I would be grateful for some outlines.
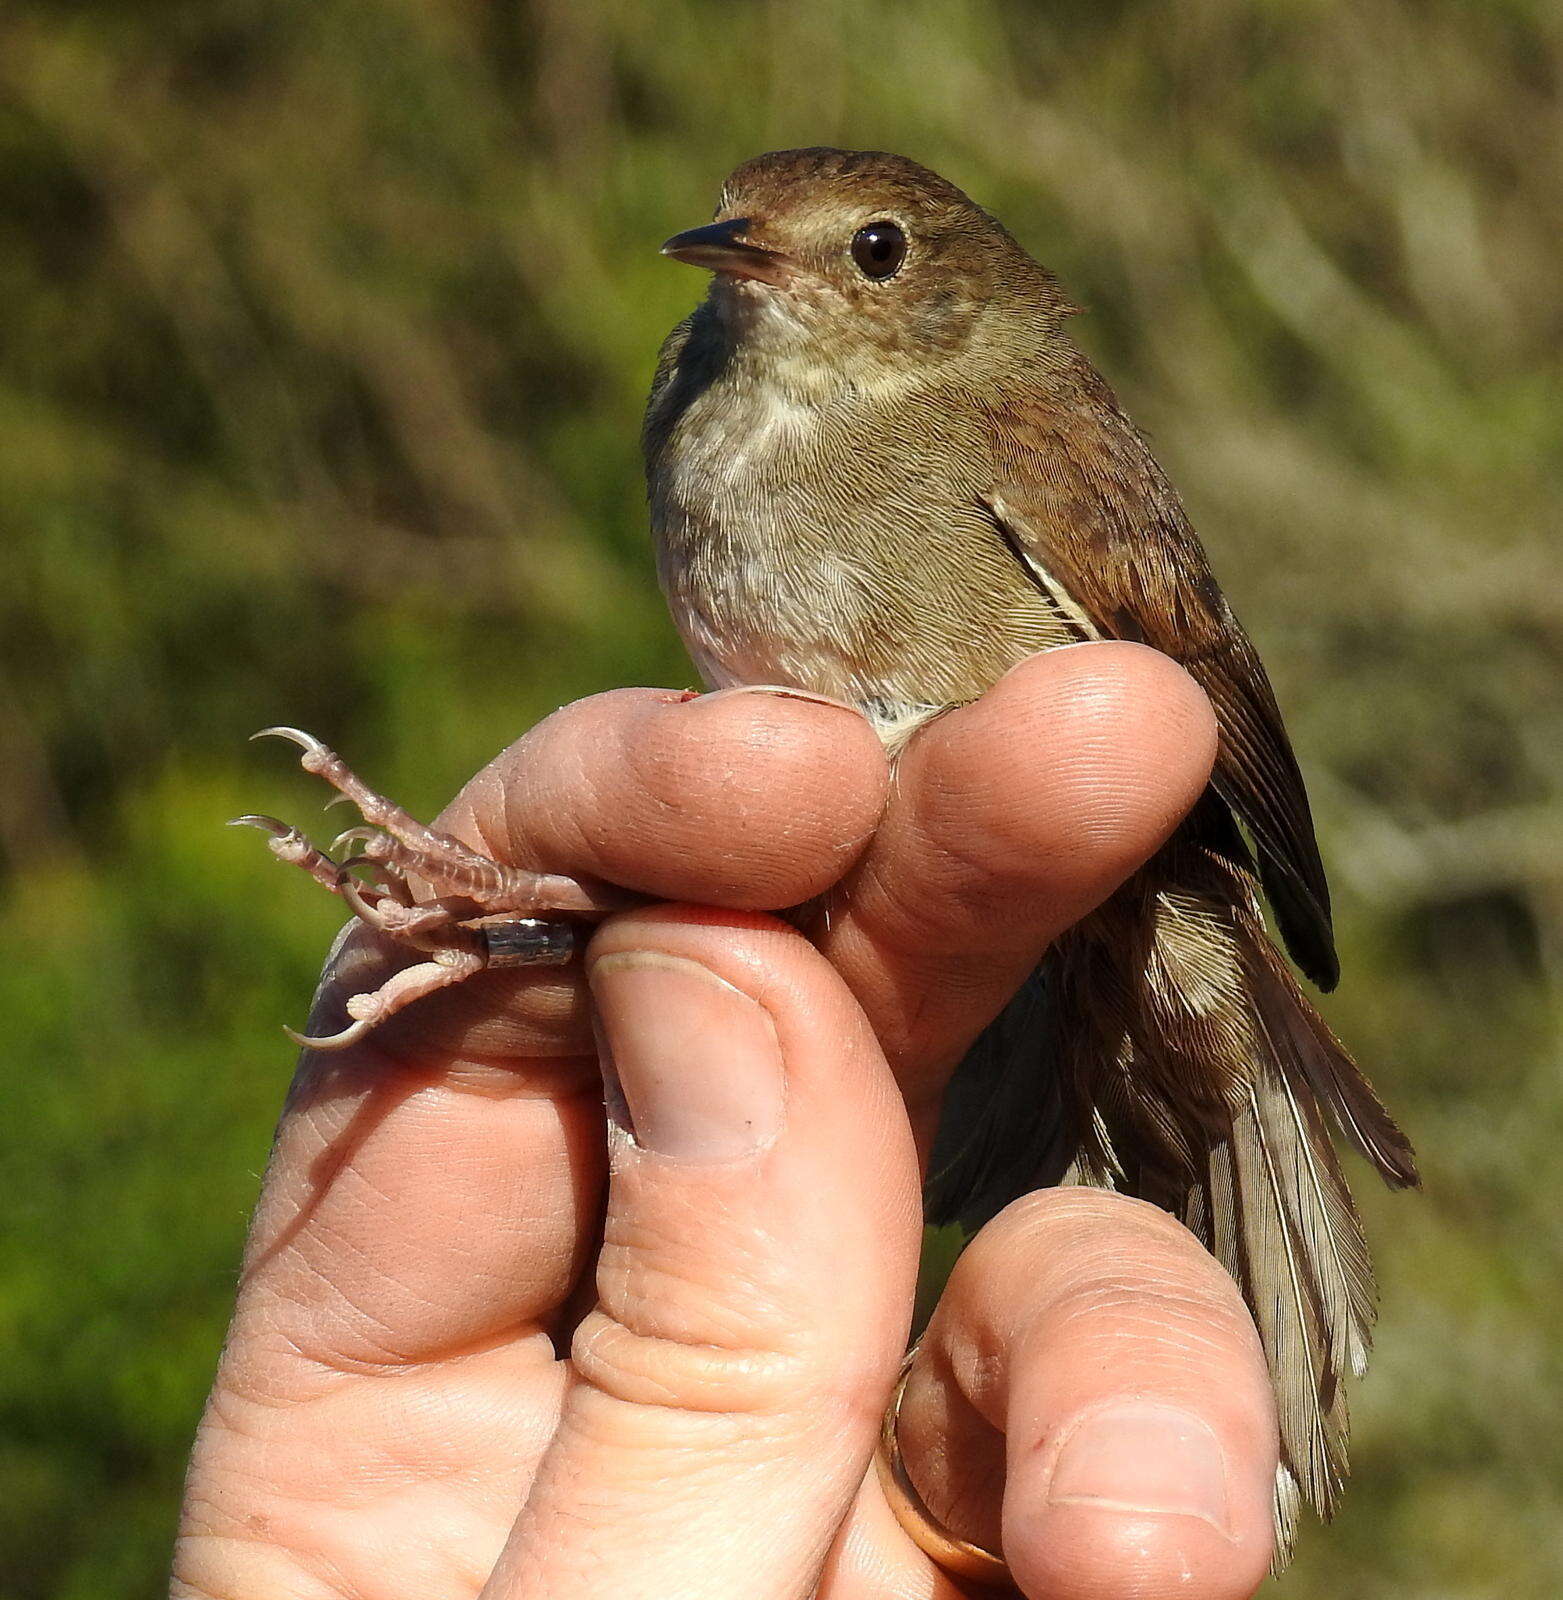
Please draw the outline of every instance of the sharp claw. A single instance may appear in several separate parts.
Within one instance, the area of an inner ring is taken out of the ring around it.
[[[284,1026],[284,1031],[298,1046],[319,1051],[332,1051],[344,1048],[360,1039],[372,1029],[373,1022],[367,1019],[359,1019],[337,1034],[321,1037],[312,1037],[300,1033],[290,1027]]]
[[[348,843],[360,841],[369,841],[381,836],[377,830],[366,826],[357,826],[341,832],[332,842],[328,848],[328,853],[334,856]],[[365,855],[354,857],[354,863],[369,863],[373,859]]]
[[[269,816],[250,814],[232,820],[229,826],[251,826],[269,835],[268,849],[280,861],[303,868],[324,886],[335,891],[339,886],[338,880],[346,869],[337,865],[330,856],[321,851],[298,829]]]
[[[381,901],[389,899],[394,905],[401,906],[409,903],[396,889],[385,875],[382,867],[367,856],[357,855],[343,859],[340,865],[344,883],[355,885],[361,894],[367,889],[379,898],[370,902],[378,912]],[[376,878],[367,882],[350,875],[359,868],[372,868],[376,874]],[[338,893],[343,891],[339,884]]]
[[[348,796],[342,793],[338,793],[323,803],[322,810],[327,811],[339,805],[351,803]]]
[[[375,904],[367,899],[356,879],[345,876],[337,891],[354,912],[363,920],[373,926],[379,926],[375,913]],[[343,863],[344,875],[353,862]]]
[[[262,729],[250,736],[251,742],[267,737],[276,737],[288,740],[297,744],[309,754],[326,748],[318,738],[300,729],[288,726],[279,725]]]
[[[276,818],[258,814],[246,814],[228,821],[226,825],[231,827],[238,826],[252,827],[280,838],[292,831],[289,826]]]

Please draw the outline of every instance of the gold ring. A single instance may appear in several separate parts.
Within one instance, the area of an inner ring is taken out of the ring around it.
[[[952,1533],[932,1514],[908,1474],[899,1445],[897,1427],[904,1394],[917,1350],[915,1344],[904,1359],[882,1425],[876,1460],[879,1481],[894,1516],[909,1538],[942,1569],[958,1578],[985,1586],[1014,1588],[1014,1580],[1003,1558]]]

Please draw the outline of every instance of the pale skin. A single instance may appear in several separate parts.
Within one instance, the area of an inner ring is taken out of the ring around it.
[[[654,898],[601,923],[581,968],[485,974],[419,1002],[344,1052],[304,1056],[257,1211],[234,1319],[191,1464],[172,1593],[181,1600],[455,1600],[650,1600],[950,1600],[964,1593],[904,1535],[883,1500],[870,1457],[906,1339],[920,1235],[919,1182],[942,1088],[965,1046],[1057,934],[1096,904],[1163,841],[1206,783],[1216,740],[1209,704],[1177,666],[1140,646],[1096,643],[1033,658],[983,697],[920,730],[892,774],[870,725],[848,709],[765,692],[616,691],[564,708],[504,753],[460,793],[442,825],[503,862],[618,884]],[[1251,1595],[1268,1564],[1276,1418],[1257,1338],[1235,1287],[1183,1228],[1142,1202],[1058,1189],[1019,1200],[982,1231],[947,1287],[909,1381],[898,1436],[917,1488],[950,1528],[1004,1553],[1022,1593],[1040,1600]],[[321,1013],[382,980],[388,959],[376,935],[358,929],[335,959]],[[814,942],[759,908],[798,904],[830,891],[829,927]],[[606,1136],[592,1001],[621,1086]]]

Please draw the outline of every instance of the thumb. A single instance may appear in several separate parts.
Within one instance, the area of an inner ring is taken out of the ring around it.
[[[809,1593],[835,1532],[863,1477],[906,1335],[920,1232],[917,1167],[904,1107],[868,1024],[832,969],[796,932],[767,917],[670,907],[629,912],[603,925],[587,962],[604,1042],[611,1174],[596,1305],[574,1337],[575,1384],[521,1520],[487,1594],[507,1600],[680,1595],[764,1599]]]

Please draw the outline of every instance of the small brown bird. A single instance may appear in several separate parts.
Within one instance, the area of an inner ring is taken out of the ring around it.
[[[708,684],[790,684],[860,705],[893,748],[930,715],[975,698],[1029,653],[1093,638],[1141,640],[1181,662],[1209,695],[1221,727],[1216,771],[1205,797],[1165,847],[1096,912],[1065,936],[963,1064],[946,1108],[929,1196],[932,1216],[979,1221],[1022,1192],[1057,1181],[1104,1185],[1152,1200],[1187,1222],[1242,1286],[1262,1336],[1278,1398],[1283,1451],[1276,1506],[1280,1550],[1289,1548],[1300,1492],[1327,1517],[1345,1475],[1347,1420],[1342,1377],[1364,1371],[1376,1294],[1362,1229],[1329,1138],[1332,1123],[1393,1186],[1417,1183],[1412,1149],[1265,935],[1260,885],[1297,966],[1324,990],[1338,980],[1327,887],[1301,778],[1261,662],[1221,594],[1177,496],[1109,388],[1064,332],[1071,307],[1055,278],[959,189],[910,161],[887,153],[805,148],[757,157],[727,179],[713,223],[670,239],[663,253],[714,273],[708,297],[665,343],[646,416],[645,445],[660,577],[681,634]]]

